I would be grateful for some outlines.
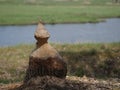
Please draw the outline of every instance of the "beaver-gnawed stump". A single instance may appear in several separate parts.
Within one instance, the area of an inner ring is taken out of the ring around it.
[[[50,35],[44,27],[44,25],[43,24],[39,22],[38,26],[35,32],[34,36],[37,41],[36,45],[36,49],[30,54],[29,60],[29,64],[28,68],[26,72],[26,77],[25,75],[24,83],[25,83],[31,79],[31,78],[39,76],[41,77],[42,76],[54,76],[60,78],[65,78],[66,76],[67,70],[67,66],[65,62],[64,62],[62,58],[59,54],[47,41],[50,36]]]

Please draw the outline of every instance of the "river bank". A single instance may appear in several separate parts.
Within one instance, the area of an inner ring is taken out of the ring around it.
[[[41,90],[42,87],[42,90],[52,90],[54,89],[59,90],[57,89],[62,90],[69,90],[67,89],[72,90],[119,90],[120,88],[120,79],[111,79],[113,78],[106,80],[99,79],[87,77],[85,76],[81,77],[71,76],[67,76],[66,79],[61,79],[54,77],[44,76],[42,77],[38,77],[30,80],[29,83],[25,84],[21,83],[23,82],[9,84],[3,85],[5,84],[1,85],[0,84],[0,89],[3,90]]]
[[[39,5],[17,4],[0,4],[0,25],[27,25],[34,24],[38,23],[39,20],[41,20],[45,23],[49,24],[66,23],[95,23],[103,21],[107,18],[111,18],[120,17],[120,6],[118,5],[76,5],[57,5]]]
[[[82,76],[85,75],[89,77],[94,77],[106,79],[107,78],[120,78],[120,56],[120,43],[113,43],[109,44],[52,44],[52,46],[56,48],[60,53],[67,63],[68,65],[68,75],[78,76]],[[0,83],[6,84],[19,82],[23,80],[28,63],[30,53],[35,46],[33,45],[16,45],[18,46],[5,47],[0,48]]]

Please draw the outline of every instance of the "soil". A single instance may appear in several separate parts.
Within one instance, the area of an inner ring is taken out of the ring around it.
[[[81,77],[71,76],[67,76],[66,79],[61,79],[56,77],[50,76],[42,76],[44,77],[39,77],[33,78],[26,83],[24,84],[20,83],[5,85],[1,85],[0,90],[120,90],[120,79],[114,79],[102,80],[93,78],[89,78],[85,76]]]

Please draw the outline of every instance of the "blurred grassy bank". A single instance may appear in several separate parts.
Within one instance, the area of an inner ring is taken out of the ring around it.
[[[120,17],[120,4],[112,2],[112,0],[108,1],[110,0],[1,0],[0,3],[0,25],[13,25],[30,24],[36,24],[39,20],[43,20],[46,23],[54,24],[59,23],[76,23],[97,22],[102,21],[106,18],[109,18]]]
[[[67,63],[68,65],[68,75],[72,75],[81,76],[85,75],[87,76],[101,78],[106,78],[110,77],[115,78],[120,78],[120,43],[112,43],[108,44],[52,44],[52,46],[56,48],[62,56]],[[16,45],[18,46],[5,47],[1,47],[0,50],[0,83],[9,83],[18,82],[23,80],[28,63],[29,59],[29,55],[32,50],[33,50],[35,46],[33,45]]]

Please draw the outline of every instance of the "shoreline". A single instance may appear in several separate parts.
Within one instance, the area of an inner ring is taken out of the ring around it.
[[[120,19],[120,17],[112,17],[108,18],[102,18],[101,20],[94,22],[95,21],[83,22],[64,22],[50,23],[45,23],[43,24],[48,25],[49,24],[50,25],[63,24],[82,24],[93,23],[98,24],[96,23],[106,22],[107,19]],[[21,24],[0,24],[0,26],[26,26],[29,25],[27,26],[32,25],[37,25],[39,23],[37,22],[33,23],[29,23]]]

